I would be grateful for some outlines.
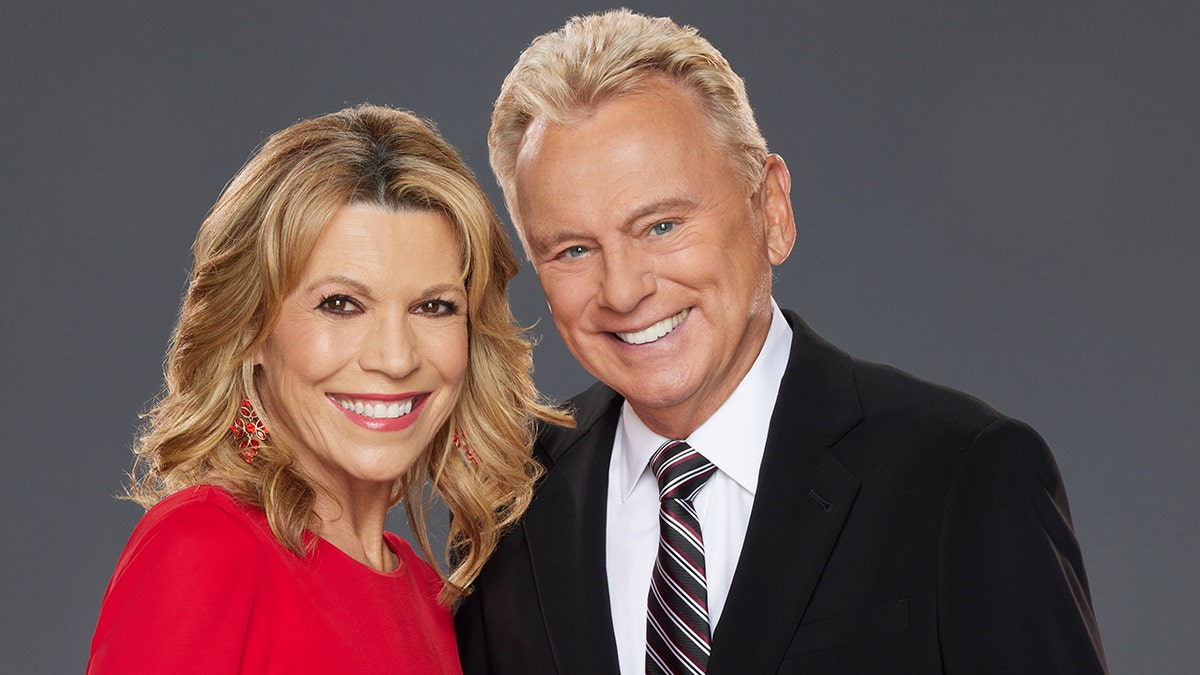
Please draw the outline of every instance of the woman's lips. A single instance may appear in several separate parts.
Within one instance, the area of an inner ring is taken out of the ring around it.
[[[398,431],[409,427],[417,420],[429,393],[390,395],[373,395],[335,394],[331,393],[326,395],[350,421],[363,428],[375,431]]]

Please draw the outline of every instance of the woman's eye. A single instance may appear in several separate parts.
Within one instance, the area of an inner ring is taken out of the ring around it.
[[[415,308],[415,312],[428,315],[435,315],[435,316],[456,314],[458,310],[457,304],[451,301],[445,300],[430,300],[418,304]]]
[[[653,234],[660,235],[666,234],[673,230],[676,224],[670,221],[663,221],[652,226],[651,231]]]
[[[361,310],[352,298],[345,295],[332,295],[323,299],[318,306],[318,308],[329,313],[336,314],[350,314]]]

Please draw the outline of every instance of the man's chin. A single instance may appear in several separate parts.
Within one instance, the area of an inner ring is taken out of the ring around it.
[[[619,387],[608,384],[619,393],[634,407],[635,411],[643,410],[657,414],[668,414],[673,410],[685,405],[690,397],[690,391],[678,386],[674,383],[657,385],[642,378],[633,377],[623,381]]]

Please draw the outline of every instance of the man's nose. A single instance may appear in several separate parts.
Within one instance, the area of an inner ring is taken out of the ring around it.
[[[610,249],[605,253],[599,298],[600,305],[617,312],[622,313],[633,311],[643,299],[653,294],[658,287],[652,260],[646,255],[632,250],[614,251]]]

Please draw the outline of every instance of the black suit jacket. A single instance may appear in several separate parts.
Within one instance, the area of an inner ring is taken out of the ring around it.
[[[725,607],[713,636],[709,673],[1104,673],[1103,653],[1060,475],[1047,446],[1032,429],[961,393],[918,380],[895,369],[854,360],[819,337],[789,311],[794,340],[771,423],[748,530]],[[609,388],[598,384],[576,399],[577,428],[544,430],[534,451],[547,470],[523,523],[506,536],[455,616],[465,674],[618,673],[605,570],[605,522],[608,467],[622,399]]]

